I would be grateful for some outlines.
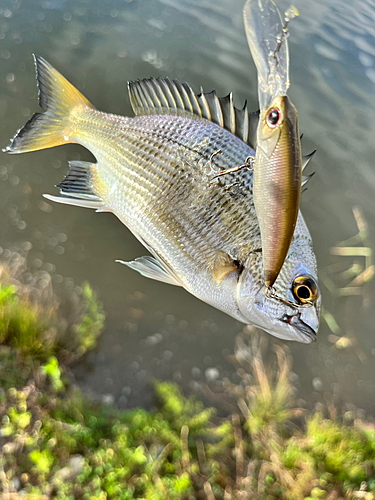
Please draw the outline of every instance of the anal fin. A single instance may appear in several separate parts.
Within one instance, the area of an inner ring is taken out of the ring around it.
[[[101,204],[103,203],[101,199],[92,199],[88,197],[87,198],[83,198],[72,196],[56,196],[45,194],[44,193],[43,197],[50,201],[63,204],[81,207],[86,208],[97,209],[95,210],[100,211]]]
[[[178,286],[182,286],[182,284],[159,262],[152,256],[144,256],[139,258],[138,258],[133,261],[127,262],[120,260],[115,261],[125,265],[134,270],[138,272],[145,277],[149,278],[166,283]]]
[[[44,195],[46,199],[59,203],[95,209],[99,211],[105,211],[106,209],[104,202],[95,192],[93,188],[93,177],[96,171],[96,165],[89,162],[77,161],[70,161],[68,173],[61,183],[56,186],[60,189],[60,196]]]

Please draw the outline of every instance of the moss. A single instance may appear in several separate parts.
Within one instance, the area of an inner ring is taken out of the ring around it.
[[[323,466],[326,471],[331,474],[334,479],[343,483],[345,490],[360,485],[362,481],[366,481],[368,466],[374,467],[375,436],[357,429],[324,419],[318,413],[308,420],[306,434],[309,440],[306,447],[318,466]]]
[[[21,356],[35,360],[45,361],[52,356],[64,357],[64,363],[75,361],[81,357],[86,351],[95,347],[97,339],[103,329],[104,321],[104,315],[101,304],[97,299],[96,295],[88,283],[83,284],[80,295],[70,293],[58,299],[50,286],[47,292],[42,293],[38,288],[35,280],[31,280],[31,284],[25,285],[22,280],[22,274],[3,263],[0,267],[0,344],[15,347]],[[25,260],[20,255],[16,254],[23,271],[27,270]],[[51,281],[51,277],[47,274],[46,280]]]
[[[61,371],[59,367],[57,359],[54,357],[50,357],[46,363],[42,365],[40,369],[41,373],[49,377],[51,383],[53,388],[56,392],[60,391],[64,389],[64,385],[61,379]]]
[[[89,284],[87,282],[83,284],[82,291],[83,309],[76,326],[75,327],[75,335],[78,344],[78,348],[82,354],[96,346],[97,339],[103,328],[105,317],[102,310],[102,305],[97,300],[96,294],[93,291]]]
[[[21,354],[37,355],[42,349],[47,356],[51,352],[53,342],[46,333],[48,326],[48,320],[49,312],[43,311],[37,305],[33,305],[25,298],[21,297],[16,286],[5,283],[0,285],[0,343],[4,343],[15,346]]]

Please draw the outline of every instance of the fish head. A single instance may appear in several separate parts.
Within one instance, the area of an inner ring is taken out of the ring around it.
[[[261,111],[257,132],[257,146],[269,160],[275,152],[277,145],[281,140],[285,148],[290,148],[297,149],[297,155],[300,149],[298,129],[298,115],[295,107],[291,102],[287,95],[279,95],[273,99],[268,107]],[[279,150],[279,155],[286,158],[293,157],[293,151],[285,151],[283,156]]]
[[[310,343],[316,340],[320,317],[321,299],[316,273],[315,257],[311,262],[301,263],[300,255],[293,251],[288,254],[280,273],[273,286],[274,293],[268,294],[262,278],[262,264],[261,253],[250,256],[238,281],[236,294],[238,306],[242,315],[248,323],[257,326],[278,338],[285,340],[291,340],[306,343]]]

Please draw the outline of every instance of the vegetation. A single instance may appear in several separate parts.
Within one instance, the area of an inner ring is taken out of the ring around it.
[[[224,384],[222,398],[234,404],[229,418],[217,418],[213,408],[206,408],[192,397],[185,398],[175,384],[159,383],[154,386],[158,407],[150,413],[141,409],[119,411],[110,406],[87,401],[66,376],[66,366],[94,346],[105,319],[91,287],[84,285],[80,298],[72,306],[57,301],[52,292],[34,302],[35,283],[29,287],[15,280],[8,268],[2,268],[0,291],[0,443],[0,498],[35,500],[48,498],[95,500],[115,499],[180,500],[200,499],[215,500],[285,499],[295,500],[355,498],[375,499],[375,428],[365,423],[328,419],[318,412],[308,416],[294,405],[293,392],[289,380],[289,359],[284,348],[277,348],[274,366],[267,369],[262,362],[262,343],[255,337],[249,342],[245,336],[238,339],[241,356],[237,356],[240,385]]]
[[[65,363],[79,359],[86,351],[95,347],[97,339],[101,332],[104,324],[104,315],[102,311],[102,306],[97,300],[95,294],[87,283],[83,284],[79,295],[75,292],[66,293],[59,300],[53,293],[50,276],[47,272],[29,277],[29,284],[24,284],[23,279],[26,269],[26,259],[19,254],[14,253],[9,264],[0,264],[0,343],[16,348],[21,356],[35,360],[44,361],[50,356],[58,354]]]

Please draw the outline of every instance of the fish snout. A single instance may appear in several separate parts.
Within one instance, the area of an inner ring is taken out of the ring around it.
[[[316,341],[318,327],[319,323],[319,319],[317,315],[314,307],[310,307],[311,310],[309,315],[304,314],[304,319],[301,318],[302,315],[300,311],[295,314],[291,315],[285,314],[282,319],[283,322],[288,324],[292,328],[299,337],[299,341],[303,343],[311,343]]]

